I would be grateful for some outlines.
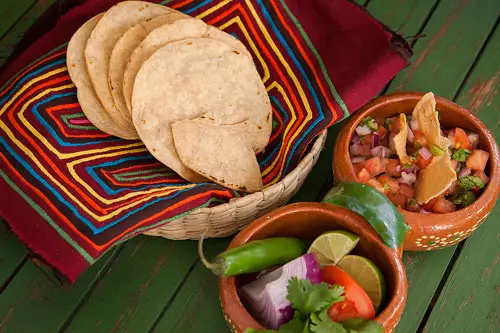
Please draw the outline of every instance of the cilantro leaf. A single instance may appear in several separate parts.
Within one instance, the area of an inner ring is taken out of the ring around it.
[[[476,176],[467,176],[458,179],[458,184],[463,190],[467,191],[477,188],[475,187],[483,188],[484,184],[480,177]]]
[[[466,161],[468,157],[471,153],[472,152],[468,150],[463,148],[458,148],[460,149],[455,149],[452,155],[452,159],[456,160],[463,163],[466,162]]]
[[[476,199],[476,195],[471,191],[467,191],[465,192],[461,192],[456,194],[453,198],[453,203],[456,205],[460,205],[464,207],[465,207],[473,203]]]
[[[361,318],[357,318],[355,319],[351,319],[341,322],[344,327],[344,328],[348,329],[350,333],[355,332],[353,331],[360,333],[383,333],[384,329],[380,324],[375,321],[368,320],[368,321]]]
[[[310,324],[309,328],[311,332],[318,333],[347,333],[347,331],[342,324],[333,321],[328,315],[326,311],[323,311],[319,313],[314,313],[310,315]]]
[[[322,283],[313,285],[309,279],[300,280],[293,276],[289,281],[288,288],[288,299],[291,303],[293,308],[298,311],[307,316],[312,313],[319,311],[332,304],[343,300],[342,293],[345,291],[343,287],[335,285],[331,288],[327,283],[322,282]]]
[[[361,121],[361,125],[363,125],[367,126],[371,129],[373,130],[377,130],[378,126],[377,122],[372,118],[373,117],[368,116]]]
[[[300,333],[307,332],[309,331],[305,330],[307,327],[306,322],[305,322],[299,318],[296,317],[290,321],[280,326],[278,330],[257,330],[250,328],[245,329],[245,333]]]

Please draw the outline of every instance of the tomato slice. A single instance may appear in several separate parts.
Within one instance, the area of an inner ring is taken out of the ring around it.
[[[485,168],[489,158],[489,153],[485,151],[480,149],[477,149],[472,151],[471,155],[467,158],[466,162],[466,166],[471,169],[475,171],[484,171]]]
[[[432,211],[433,210],[433,206],[435,202],[440,198],[438,197],[432,199],[426,203],[423,204],[423,208],[428,211]]]
[[[406,203],[408,199],[407,197],[399,193],[386,193],[386,196],[392,201],[395,206],[403,208],[406,206]]]
[[[398,192],[400,187],[398,181],[391,177],[385,174],[378,177],[378,181],[382,184],[385,190],[392,193],[396,193]]]
[[[424,134],[419,130],[413,132],[414,134],[414,143],[413,143],[415,147],[420,148],[424,147],[428,148],[428,142]]]
[[[385,127],[379,125],[376,132],[379,134],[380,139],[384,139],[387,134],[387,131]]]
[[[372,301],[366,293],[355,280],[340,268],[336,266],[326,266],[323,272],[323,280],[331,285],[336,284],[344,287],[344,294],[345,300],[342,302],[333,304],[330,308],[328,312],[331,319],[338,322],[353,318],[361,318],[367,320],[373,319],[375,317],[375,313]]]
[[[434,202],[433,207],[434,212],[441,213],[445,213],[452,212],[456,210],[456,206],[450,201],[442,197],[440,197]]]
[[[455,131],[455,148],[457,149],[462,148],[470,150],[472,149],[472,144],[470,141],[468,136],[464,130],[460,128],[456,128]]]
[[[387,192],[386,191],[382,183],[379,181],[375,179],[368,179],[370,180],[366,181],[366,184],[371,186],[378,190],[379,192],[383,193]]]
[[[387,175],[395,177],[401,177],[401,168],[402,168],[400,164],[399,159],[388,159],[386,167],[386,171]]]
[[[386,159],[382,159],[379,157],[374,157],[368,160],[367,160],[365,165],[366,168],[372,176],[376,176],[384,172],[386,167],[387,161]]]
[[[413,187],[407,184],[403,183],[401,184],[399,184],[399,191],[398,193],[408,198],[409,199],[413,198],[415,191]]]

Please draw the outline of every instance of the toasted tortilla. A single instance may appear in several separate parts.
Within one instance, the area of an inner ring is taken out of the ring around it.
[[[415,198],[418,204],[422,205],[430,200],[443,194],[456,179],[456,173],[452,165],[449,156],[445,155],[435,156],[430,164],[424,169],[419,172],[418,181],[416,185],[416,193]]]
[[[132,124],[131,116],[126,105],[123,90],[123,81],[125,69],[132,53],[136,48],[149,33],[156,28],[165,24],[171,23],[179,19],[185,19],[190,17],[179,12],[170,12],[164,15],[154,17],[141,22],[128,29],[120,38],[116,43],[112,51],[109,64],[109,85],[115,105],[121,114],[121,117],[125,119],[128,123]]]
[[[89,20],[80,27],[72,37],[67,48],[67,66],[70,77],[77,89],[77,97],[81,108],[84,114],[95,127],[104,132],[125,139],[133,139],[134,137],[129,135],[127,131],[125,131],[118,127],[104,109],[96,94],[85,67],[84,51],[87,41],[90,36],[93,29],[103,14],[99,14]]]
[[[124,1],[110,8],[97,23],[88,40],[84,52],[88,74],[98,97],[106,111],[120,129],[127,132],[131,137],[136,138],[138,137],[132,124],[125,120],[118,109],[115,105],[108,82],[109,62],[112,50],[119,38],[131,27],[142,21],[171,12],[169,8],[163,6],[141,1]]]
[[[215,126],[193,120],[177,121],[172,124],[172,132],[176,150],[183,164],[208,178],[216,183],[231,189],[249,192],[254,192],[262,190],[263,186],[260,170],[256,157],[252,149],[246,145],[244,141],[236,130],[227,127]]]
[[[420,130],[428,141],[430,146],[434,144],[443,150],[448,154],[448,150],[449,142],[447,138],[441,136],[439,119],[436,110],[436,103],[435,98],[432,92],[426,94],[419,100],[414,109],[412,115],[417,120]]]
[[[127,65],[123,77],[123,93],[128,110],[131,114],[132,108],[131,102],[132,98],[133,88],[136,76],[143,63],[156,51],[169,43],[189,38],[203,37],[216,39],[225,42],[239,51],[247,55],[251,58],[250,54],[244,45],[234,37],[211,26],[209,26],[202,21],[197,19],[180,19],[170,24],[166,24],[152,31],[140,44],[133,52]]]
[[[406,147],[408,135],[408,128],[407,119],[405,114],[401,113],[399,117],[400,123],[400,132],[393,138],[395,145],[396,152],[402,164],[408,164],[410,161],[409,157],[407,154]]]
[[[258,141],[267,143],[271,133],[271,106],[268,95],[252,60],[226,43],[208,38],[190,38],[183,40],[169,43],[158,50],[144,63],[137,75],[134,86],[132,100],[132,119],[143,142],[154,157],[175,171],[182,177],[188,180],[199,179],[199,175],[183,164],[176,152],[171,131],[171,124],[177,121],[192,119],[208,114],[217,124],[226,125],[243,123],[250,127],[265,129],[259,134],[264,137]],[[205,138],[201,137],[197,139],[203,142]]]

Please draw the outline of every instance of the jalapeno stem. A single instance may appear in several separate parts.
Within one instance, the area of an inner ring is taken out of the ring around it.
[[[225,265],[225,261],[224,259],[220,257],[216,257],[216,260],[213,262],[208,261],[204,255],[203,246],[204,236],[204,232],[198,242],[198,252],[200,259],[200,260],[206,268],[210,269],[214,274],[219,275],[223,274],[226,268]]]

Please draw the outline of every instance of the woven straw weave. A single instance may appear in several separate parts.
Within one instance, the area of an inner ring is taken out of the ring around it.
[[[167,224],[143,233],[152,236],[159,236],[174,240],[191,239],[199,239],[204,233],[204,237],[222,237],[230,235],[238,231],[257,218],[288,202],[293,195],[297,192],[316,163],[326,140],[326,129],[316,140],[310,151],[302,160],[297,167],[279,182],[266,188],[262,191],[250,194],[246,196],[234,199],[227,203],[210,208],[200,208],[187,215],[174,220]]]

